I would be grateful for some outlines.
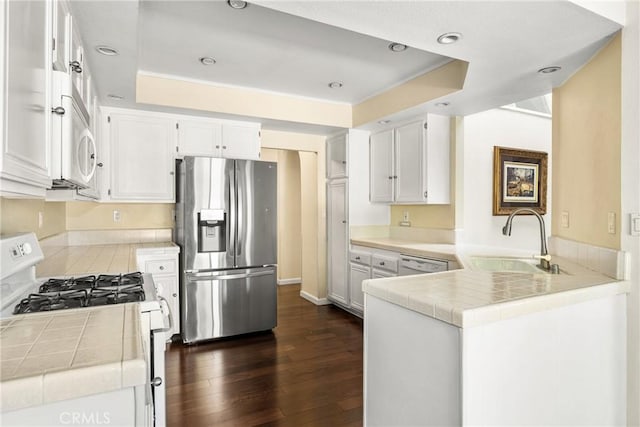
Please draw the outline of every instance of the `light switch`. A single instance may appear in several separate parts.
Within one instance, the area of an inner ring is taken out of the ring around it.
[[[616,223],[616,216],[615,212],[609,212],[608,215],[608,233],[611,234],[615,234],[616,232],[616,226],[615,221]]]
[[[567,211],[562,211],[561,216],[561,226],[564,228],[568,228],[569,226],[569,212]]]

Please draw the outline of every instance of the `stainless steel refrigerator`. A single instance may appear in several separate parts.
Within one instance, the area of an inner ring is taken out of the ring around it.
[[[183,342],[187,343],[272,329],[277,322],[276,265],[277,253],[276,164],[272,162],[237,160],[188,156],[177,163],[176,224],[176,238],[181,248],[181,334]]]

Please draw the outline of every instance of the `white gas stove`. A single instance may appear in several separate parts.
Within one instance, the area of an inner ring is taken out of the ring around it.
[[[6,319],[18,315],[41,312],[56,312],[60,310],[80,310],[104,305],[125,303],[138,304],[142,337],[147,365],[150,393],[148,405],[144,410],[146,418],[141,424],[162,426],[166,424],[165,415],[164,353],[166,337],[165,332],[169,330],[172,322],[169,310],[158,295],[151,275],[138,273],[84,275],[79,277],[35,278],[35,265],[45,258],[34,233],[3,236],[0,240],[0,319]]]

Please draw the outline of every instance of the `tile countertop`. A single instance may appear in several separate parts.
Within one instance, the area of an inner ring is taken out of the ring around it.
[[[364,280],[362,289],[365,293],[459,327],[471,327],[598,298],[629,292],[629,282],[616,280],[602,274],[589,270],[566,259],[554,256],[553,261],[559,263],[564,274],[554,275],[543,273],[492,272],[474,269],[469,261],[470,255],[531,257],[531,251],[516,251],[509,249],[475,246],[458,246],[451,244],[434,244],[405,241],[389,238],[361,238],[352,240],[350,244],[394,251],[409,255],[430,257],[457,261],[464,269],[428,274]]]
[[[179,247],[174,242],[155,242],[151,243],[119,244],[97,245],[62,246],[43,246],[45,259],[36,266],[36,277],[69,276],[84,274],[97,274],[102,273],[113,274],[133,272],[137,271],[136,258],[136,250],[141,249],[152,252],[178,251]]]
[[[0,352],[1,356],[0,375],[0,411],[7,411],[145,384],[147,377],[137,303],[109,306],[20,315],[0,321]]]

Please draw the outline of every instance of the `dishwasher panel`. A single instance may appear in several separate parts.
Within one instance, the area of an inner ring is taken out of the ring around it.
[[[448,270],[448,261],[444,260],[401,255],[400,261],[399,276],[403,276],[417,274],[421,274],[439,272]]]

